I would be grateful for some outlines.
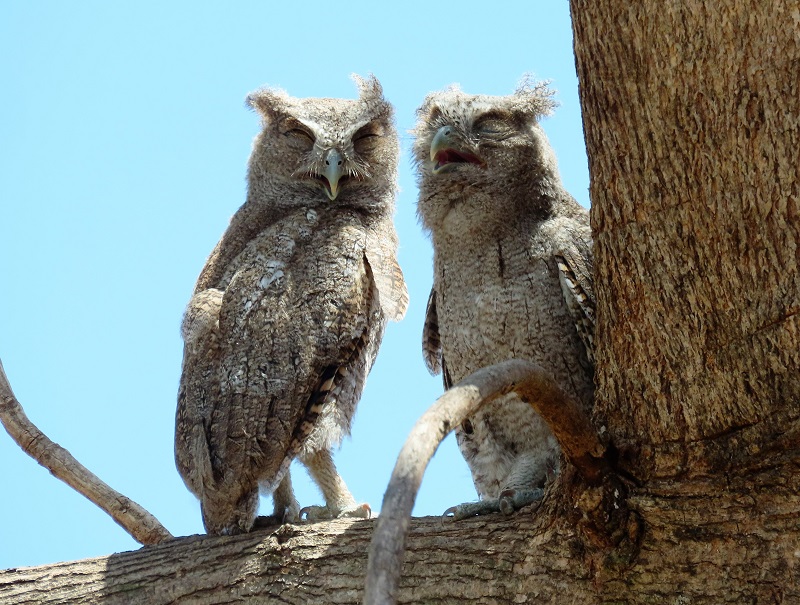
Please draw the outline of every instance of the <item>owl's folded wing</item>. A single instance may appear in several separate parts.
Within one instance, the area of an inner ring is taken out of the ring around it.
[[[595,300],[592,275],[593,265],[592,243],[590,238],[581,233],[576,232],[572,240],[572,245],[563,247],[556,256],[559,270],[559,277],[564,297],[580,338],[584,345],[590,362],[594,363]]]
[[[426,367],[433,376],[442,371],[442,351],[441,342],[439,334],[437,309],[436,306],[436,291],[432,288],[428,299],[422,337],[422,347],[423,357]]]
[[[390,221],[383,233],[367,233],[366,255],[373,273],[381,308],[387,319],[394,321],[400,321],[404,316],[408,306],[409,298],[402,271],[397,260],[397,238]]]

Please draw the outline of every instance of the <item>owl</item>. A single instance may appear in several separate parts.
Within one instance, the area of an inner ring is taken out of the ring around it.
[[[306,514],[310,520],[369,514],[369,506],[356,503],[334,465],[331,451],[349,431],[365,380],[378,351],[387,319],[401,320],[408,303],[407,290],[396,258],[397,237],[392,223],[399,147],[391,109],[376,78],[354,78],[360,91],[359,99],[294,98],[277,89],[263,89],[248,95],[248,104],[260,114],[264,127],[254,141],[248,169],[247,196],[202,269],[182,323],[184,351],[176,417],[175,454],[177,467],[186,485],[200,500],[204,525],[210,534],[234,534],[250,531],[256,518],[260,493],[273,496],[276,521],[295,521]],[[289,467],[295,457],[302,462],[322,493],[326,504],[301,510],[292,490]]]
[[[593,401],[593,352],[594,300],[592,286],[592,244],[588,213],[563,188],[553,151],[538,120],[554,107],[548,86],[524,80],[514,94],[507,96],[469,95],[454,87],[428,95],[417,113],[413,151],[419,182],[418,216],[433,241],[434,275],[423,331],[423,357],[431,373],[443,372],[445,389],[480,368],[514,358],[537,362],[589,411]],[[559,469],[560,448],[543,419],[512,393],[484,407],[455,430],[458,445],[470,469],[481,505],[456,507],[456,517],[508,507],[518,507],[541,494],[540,486]]]

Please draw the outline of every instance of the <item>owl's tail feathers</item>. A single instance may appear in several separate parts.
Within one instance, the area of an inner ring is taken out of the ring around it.
[[[195,422],[190,430],[183,456],[176,457],[178,468],[187,486],[200,500],[203,523],[207,533],[214,535],[233,535],[249,532],[256,517],[258,505],[258,488],[255,484],[245,485],[237,481],[227,481],[218,473],[214,474],[207,432],[201,422]]]
[[[219,471],[215,473],[212,461],[208,435],[201,420],[196,420],[188,427],[179,421],[179,425],[187,428],[176,437],[183,439],[183,447],[176,448],[176,464],[186,486],[200,501],[204,527],[209,534],[218,535],[234,535],[250,531],[255,520],[258,507],[258,485],[247,478],[226,476]]]
[[[210,451],[206,432],[201,423],[197,422],[191,427],[188,443],[188,455],[181,458],[190,461],[190,465],[182,474],[187,487],[201,499],[204,492],[215,489],[215,483]]]
[[[201,506],[203,522],[207,532],[214,535],[235,535],[250,532],[256,519],[259,501],[259,491],[257,485],[247,486],[227,485],[225,490],[206,490],[201,497]]]

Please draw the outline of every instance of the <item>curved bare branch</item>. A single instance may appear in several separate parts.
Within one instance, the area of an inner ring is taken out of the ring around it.
[[[441,442],[449,432],[482,406],[498,397],[514,391],[543,417],[560,444],[567,460],[572,463],[588,483],[597,483],[606,469],[605,449],[578,403],[558,386],[540,366],[524,360],[510,360],[477,371],[455,385],[441,396],[418,421],[409,435],[400,453],[384,497],[380,515],[370,546],[364,602],[369,605],[392,605],[395,601],[411,512],[426,467]]]
[[[173,537],[154,516],[133,501],[111,488],[80,463],[65,449],[52,441],[31,422],[13,392],[0,360],[0,421],[13,439],[24,451],[58,478],[83,495],[107,513],[137,541],[144,545],[160,543]]]

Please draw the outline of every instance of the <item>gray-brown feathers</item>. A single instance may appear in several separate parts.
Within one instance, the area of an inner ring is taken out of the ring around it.
[[[436,304],[436,290],[432,288],[427,302],[425,320],[422,338],[423,358],[426,366],[431,373],[435,375],[442,371],[442,357],[441,342],[439,334],[438,315]]]
[[[554,154],[538,121],[554,107],[548,87],[527,82],[514,94],[507,96],[468,95],[456,88],[430,94],[418,111],[414,149],[419,178],[418,216],[431,235],[434,248],[434,283],[423,333],[423,354],[430,371],[444,370],[445,383],[456,382],[480,368],[512,358],[528,359],[542,365],[565,389],[590,408],[593,397],[593,376],[590,349],[594,315],[591,239],[588,214],[562,187]],[[481,498],[495,498],[504,490],[537,487],[558,464],[558,446],[546,425],[527,405],[512,396],[490,404],[455,432]]]
[[[391,106],[382,97],[380,83],[373,77],[357,81],[361,94],[358,100],[292,98],[282,91],[266,89],[250,95],[247,100],[263,117],[263,130],[255,139],[248,172],[248,195],[203,268],[183,320],[184,357],[178,402],[175,451],[178,468],[188,487],[201,501],[204,523],[209,533],[236,533],[249,530],[256,516],[259,487],[275,496],[275,515],[295,520],[299,511],[288,477],[289,462],[299,456],[321,485],[332,516],[355,504],[335,470],[328,451],[347,434],[367,375],[375,358],[387,319],[401,319],[409,300],[396,258],[397,238],[392,224],[398,147]]]

